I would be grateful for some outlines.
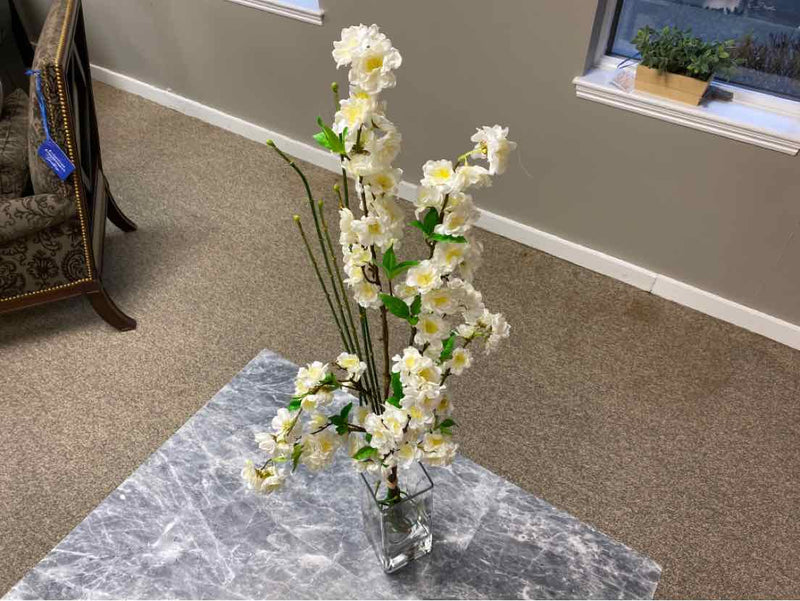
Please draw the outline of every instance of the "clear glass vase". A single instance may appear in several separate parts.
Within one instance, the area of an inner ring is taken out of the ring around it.
[[[398,570],[412,561],[430,553],[432,545],[432,527],[433,483],[425,468],[419,463],[409,469],[399,471],[399,483],[400,495],[399,500],[394,501],[388,498],[388,488],[378,475],[361,474],[363,482],[361,500],[364,525],[367,536],[385,572],[390,573]]]

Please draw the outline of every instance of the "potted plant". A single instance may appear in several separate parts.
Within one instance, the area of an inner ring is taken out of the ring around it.
[[[697,106],[709,86],[714,74],[731,68],[737,64],[732,55],[734,41],[706,42],[700,38],[691,36],[691,30],[682,30],[678,28],[666,27],[658,31],[647,26],[640,29],[632,42],[641,56],[641,61],[637,69],[635,89]]]

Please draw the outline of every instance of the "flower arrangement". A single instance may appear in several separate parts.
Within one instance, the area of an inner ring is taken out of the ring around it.
[[[316,235],[308,235],[299,216],[293,217],[338,329],[344,351],[330,363],[316,361],[298,370],[292,400],[273,417],[271,431],[256,434],[257,445],[269,455],[259,468],[249,459],[241,473],[250,488],[266,494],[278,489],[300,464],[315,472],[330,465],[337,450],[345,448],[356,470],[378,475],[386,486],[386,503],[398,502],[402,495],[400,471],[418,462],[447,466],[455,457],[453,407],[446,388],[449,377],[461,375],[472,364],[474,344],[479,340],[488,354],[510,331],[503,314],[489,312],[471,281],[479,262],[482,246],[469,233],[479,214],[468,191],[489,186],[494,175],[503,173],[515,143],[507,139],[508,129],[498,126],[479,128],[471,138],[473,145],[454,162],[445,159],[426,161],[416,203],[416,220],[410,224],[425,239],[428,255],[420,260],[400,260],[397,255],[404,233],[404,215],[396,201],[402,171],[391,166],[401,147],[401,135],[386,115],[386,105],[379,95],[396,84],[395,72],[403,62],[400,54],[376,25],[346,27],[332,50],[337,67],[349,67],[350,97],[339,100],[337,85],[333,84],[336,112],[331,126],[318,119],[321,130],[314,139],[340,158],[343,183],[334,187],[339,203],[341,264],[337,257],[321,202],[315,202],[305,175],[294,161],[268,140],[269,144],[303,180]],[[408,323],[409,333],[402,348],[392,355],[388,324],[389,315]],[[357,407],[349,403],[338,412],[326,413],[337,390],[349,391],[359,398]],[[381,333],[381,346],[377,353],[370,325],[370,312],[377,312]],[[473,160],[485,160],[486,165],[473,164]]]

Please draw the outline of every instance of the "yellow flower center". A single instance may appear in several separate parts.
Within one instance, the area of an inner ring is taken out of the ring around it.
[[[370,72],[379,69],[383,66],[383,55],[376,55],[368,58],[365,63],[366,70]]]
[[[437,179],[446,180],[450,178],[452,171],[447,167],[439,167],[433,171],[432,176]]]

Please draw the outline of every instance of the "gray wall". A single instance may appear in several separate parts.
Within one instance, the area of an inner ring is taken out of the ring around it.
[[[84,0],[93,62],[297,138],[306,139],[315,131],[314,116],[330,114],[329,81],[345,82],[345,71],[336,72],[330,56],[331,44],[342,27],[359,22],[380,24],[404,56],[397,89],[387,93],[392,119],[403,129],[404,151],[400,161],[408,179],[418,180],[421,163],[428,158],[451,157],[464,150],[474,126],[499,122],[510,125],[512,139],[519,142],[519,163],[479,198],[482,207],[796,323],[800,323],[800,164],[796,158],[575,98],[571,78],[582,71],[595,12],[595,0],[507,0],[490,2],[445,0],[326,0],[326,24],[321,28],[221,0]],[[24,0],[31,23],[41,22],[50,0]]]

